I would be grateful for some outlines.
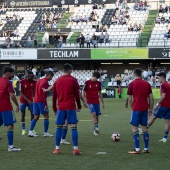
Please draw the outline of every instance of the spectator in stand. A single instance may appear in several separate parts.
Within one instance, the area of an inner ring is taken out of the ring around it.
[[[149,7],[148,6],[147,1],[145,0],[144,3],[145,8]]]
[[[163,24],[165,22],[165,18],[163,14],[160,19]]]
[[[126,85],[127,86],[128,86],[130,78],[129,78],[128,74],[125,74],[124,78]]]
[[[98,7],[96,3],[94,3],[93,7],[93,11],[95,9],[98,9]]]
[[[18,39],[19,35],[19,31],[20,30],[16,29],[13,34],[15,38],[16,36]]]
[[[156,77],[154,73],[151,78],[152,82],[152,85],[155,89],[156,87]]]
[[[37,45],[37,40],[35,36],[34,38],[34,48],[37,48],[38,43]]]
[[[28,36],[27,41],[27,46],[30,47],[31,47],[32,41],[31,42],[31,38],[32,37]]]
[[[150,77],[151,79],[152,75],[152,70],[150,69],[148,69],[148,77]]]
[[[119,0],[118,0],[115,2],[116,10],[120,9],[119,8],[119,4],[120,6]]]
[[[85,38],[85,40],[87,44],[87,48],[90,48],[91,37],[88,33]]]
[[[98,39],[96,35],[95,34],[94,32],[92,39],[92,43],[94,46],[94,48],[96,48],[98,43]]]
[[[144,70],[142,75],[144,80],[147,81],[148,81],[148,72],[145,70]]]
[[[121,84],[122,79],[120,74],[119,74],[116,76],[117,86],[120,86]]]
[[[83,34],[81,34],[80,39],[80,48],[84,48],[85,38]]]
[[[129,27],[128,26],[128,31],[133,31],[133,27],[131,23]]]
[[[126,9],[127,1],[128,0],[123,0],[121,5],[122,7],[122,9]]]
[[[102,2],[102,8],[103,10],[106,6],[104,2]]]
[[[112,87],[114,84],[115,79],[113,75],[112,74],[110,80],[112,83]]]
[[[108,32],[106,32],[104,38],[105,43],[110,43],[109,36]]]
[[[44,31],[45,30],[43,22],[41,21],[39,24],[39,31]]]
[[[61,34],[58,40],[58,48],[62,48],[63,40],[63,36],[62,38]]]
[[[104,37],[105,37],[103,33],[103,30],[100,35],[100,40],[99,38],[100,43],[103,43],[104,41]]]

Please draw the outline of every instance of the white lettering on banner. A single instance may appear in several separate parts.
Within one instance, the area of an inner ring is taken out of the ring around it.
[[[77,57],[78,59],[79,55],[79,51],[49,51],[51,55],[51,58],[56,57],[54,58],[58,57],[61,58],[59,57],[66,58],[72,58]]]
[[[31,1],[27,2],[16,2],[16,6],[46,6],[50,5],[50,1]]]
[[[3,49],[1,50],[0,51],[0,59],[4,59],[8,60],[15,59],[13,60],[18,59],[24,59],[22,60],[26,59],[28,60],[37,59],[37,50],[35,49],[32,50],[28,49]]]

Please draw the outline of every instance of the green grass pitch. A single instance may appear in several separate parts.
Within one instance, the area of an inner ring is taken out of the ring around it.
[[[93,136],[93,127],[90,114],[88,110],[83,108],[79,114],[78,112],[79,121],[78,125],[79,139],[79,148],[84,154],[80,156],[72,156],[72,145],[67,146],[63,145],[60,147],[61,155],[56,155],[52,154],[54,147],[54,137],[50,138],[43,138],[43,117],[39,120],[35,129],[40,136],[37,138],[29,138],[26,136],[21,136],[21,132],[20,113],[16,113],[17,121],[15,125],[15,131],[14,146],[22,148],[22,151],[18,153],[11,152],[7,152],[7,148],[6,127],[0,127],[0,137],[3,137],[0,141],[0,169],[3,170],[48,170],[111,170],[115,169],[120,170],[153,170],[160,170],[158,169],[166,170],[170,169],[170,140],[166,143],[160,143],[158,140],[162,138],[164,133],[164,124],[163,120],[157,120],[153,126],[149,129],[150,135],[150,149],[151,153],[147,154],[134,155],[130,155],[126,152],[134,148],[129,121],[130,119],[131,110],[124,107],[125,99],[105,99],[106,108],[102,112],[99,125],[100,131],[100,136]],[[56,126],[54,122],[55,118],[51,109],[51,98],[49,98],[50,120],[49,132],[53,134],[55,133]],[[118,142],[114,142],[110,139],[113,132],[119,132],[121,135],[121,140]],[[29,113],[27,111],[26,118],[26,129],[28,133],[30,121]],[[67,140],[71,142],[71,131],[69,126]],[[106,154],[101,155],[97,155],[96,152],[106,152]],[[141,135],[141,149],[143,149],[143,139]]]

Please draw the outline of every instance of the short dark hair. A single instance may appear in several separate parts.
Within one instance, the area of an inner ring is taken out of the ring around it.
[[[100,77],[100,73],[95,71],[93,74],[93,77],[96,77],[98,80]]]
[[[73,70],[73,66],[71,64],[67,63],[63,65],[63,71],[66,73],[71,70]]]
[[[15,70],[11,67],[8,66],[4,67],[3,72],[3,74],[7,73],[8,72],[13,73],[14,71]]]
[[[48,76],[51,75],[49,76],[54,76],[54,72],[50,71],[48,71],[45,73],[47,77]]]
[[[138,68],[136,68],[133,73],[138,77],[142,77],[142,69]]]
[[[162,77],[165,79],[166,79],[166,73],[164,72],[159,72],[161,73],[157,74],[157,76]]]

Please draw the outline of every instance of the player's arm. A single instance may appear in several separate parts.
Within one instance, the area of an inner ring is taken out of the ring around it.
[[[79,90],[80,88],[78,83],[76,79],[74,79],[73,84],[73,89],[74,97],[76,101],[78,109],[79,111],[82,107],[81,106],[80,98],[80,94]]]
[[[153,95],[151,92],[148,97],[149,99],[149,116],[151,116],[153,111],[154,100]]]
[[[132,83],[130,83],[128,87],[128,91],[127,92],[128,98],[127,99],[131,108],[132,108],[133,104],[133,90]]]
[[[13,102],[16,106],[16,112],[20,111],[19,110],[19,105],[15,95],[15,92],[12,85],[12,82],[9,81],[7,84],[9,95],[10,93],[10,97]]]
[[[125,105],[126,108],[128,108],[128,97],[127,97]]]
[[[130,107],[132,108],[133,104],[133,99],[132,95],[128,95],[128,99]]]
[[[53,90],[52,103],[52,107],[55,115],[57,111],[57,92],[54,84],[53,88],[54,86]]]
[[[103,96],[100,90],[99,92],[99,96],[100,100],[102,103],[102,108],[106,107],[105,106],[104,103]]]
[[[84,106],[84,107],[88,108],[87,102],[86,101],[83,96],[81,92],[79,91],[80,100],[83,102]]]
[[[47,93],[44,93],[43,95],[43,99],[45,106],[44,110],[47,110],[48,109],[47,98]],[[43,88],[47,89],[49,86],[48,82],[45,83]]]
[[[47,92],[52,90],[53,89],[53,85],[49,86],[47,89],[43,88],[42,88],[44,92]]]

